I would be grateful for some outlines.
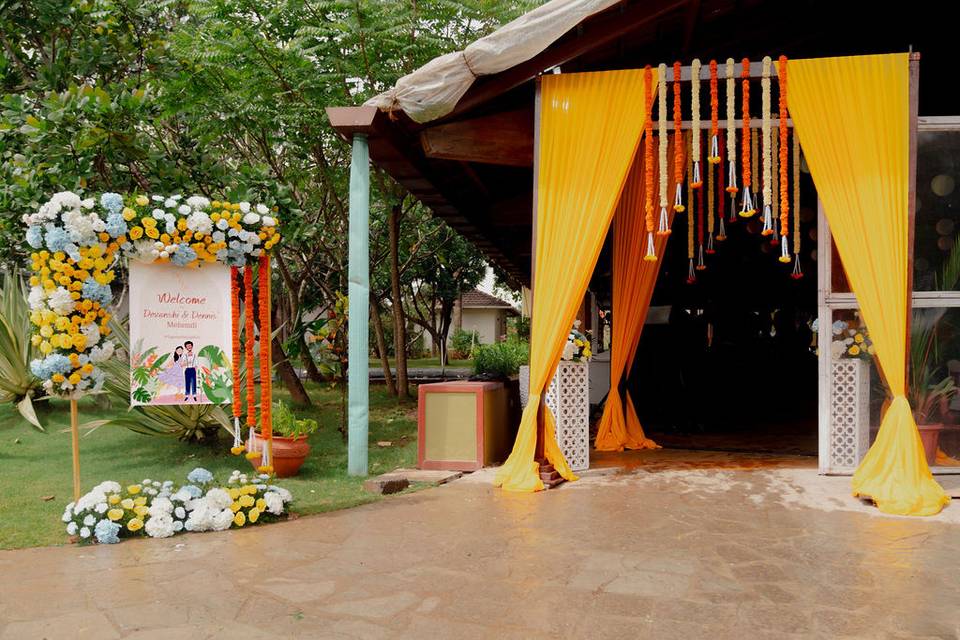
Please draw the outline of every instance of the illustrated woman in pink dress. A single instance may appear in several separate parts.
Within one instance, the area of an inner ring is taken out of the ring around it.
[[[172,359],[169,365],[159,374],[158,378],[161,383],[174,387],[177,390],[175,394],[178,399],[183,396],[185,389],[185,380],[182,356],[184,350],[182,346],[177,346],[174,351]]]

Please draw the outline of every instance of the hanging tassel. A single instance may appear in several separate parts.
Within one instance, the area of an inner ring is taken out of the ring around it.
[[[714,245],[714,236],[709,234],[707,242],[706,254],[711,255],[716,253]]]
[[[734,161],[730,161],[728,164],[728,183],[724,190],[730,194],[735,194],[738,192],[737,181],[737,175],[736,166]]]
[[[698,248],[698,257],[697,264],[695,268],[698,271],[702,271],[706,270],[706,265],[704,259],[704,247],[701,243]]]
[[[710,154],[707,160],[712,164],[719,164],[721,160],[719,152],[719,143],[718,136],[715,132],[711,138]]]
[[[658,226],[657,235],[660,236],[666,236],[670,234],[671,230],[669,224],[669,220],[667,212],[666,207],[661,207]]]
[[[673,206],[673,210],[678,213],[681,213],[685,211],[685,207],[682,201],[682,183],[678,182],[676,186],[675,201]]]
[[[694,284],[696,281],[696,276],[695,272],[694,259],[690,257],[689,262],[688,276],[686,280],[687,284]]]
[[[693,167],[693,171],[692,175],[691,186],[696,189],[701,188],[703,183],[702,180],[700,166],[700,160],[694,160]]]
[[[773,234],[772,210],[770,204],[765,204],[763,208],[763,227],[760,235],[767,236]]]
[[[729,223],[736,223],[737,219],[737,212],[736,195],[734,192],[730,197],[731,200],[730,205],[730,216],[728,220]]]
[[[652,262],[657,260],[656,251],[655,253],[654,234],[649,232],[647,235],[648,242],[647,243],[647,251],[644,260]]]
[[[724,219],[721,217],[718,218],[719,224],[718,231],[716,237],[716,241],[721,242],[727,239]]]
[[[795,257],[793,271],[790,278],[797,280],[803,278],[803,274],[800,261],[799,254],[795,254]]]
[[[781,254],[779,258],[779,262],[784,263],[789,263],[790,261],[789,241],[785,234],[781,239]]]
[[[244,449],[242,438],[242,428],[238,416],[234,416],[234,432],[233,445],[230,452],[234,455],[239,455],[243,453]]]
[[[756,214],[756,210],[751,193],[751,190],[749,186],[745,186],[743,193],[742,206],[739,213],[740,217],[751,217]]]
[[[257,452],[257,442],[254,425],[250,424],[249,431],[248,450],[245,456],[247,459],[252,461],[261,458],[261,452]]]
[[[780,237],[779,229],[779,219],[777,216],[773,216],[772,220],[773,226],[773,233],[770,242],[771,246],[777,246],[779,243],[779,235]]]

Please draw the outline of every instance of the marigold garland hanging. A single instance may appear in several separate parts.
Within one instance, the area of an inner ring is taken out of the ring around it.
[[[699,59],[693,59],[691,66],[691,111],[692,117],[691,126],[693,144],[692,149],[693,159],[693,167],[691,177],[691,182],[694,189],[698,189],[703,186],[700,163],[701,155],[700,144],[701,146],[700,133],[701,120],[700,113],[700,80],[701,64]]]
[[[718,164],[717,173],[717,205],[718,231],[716,237],[716,241],[721,242],[727,239],[725,227],[725,172],[723,168],[725,146],[724,131],[719,132],[719,147],[721,156],[721,160]]]
[[[728,166],[728,177],[726,190],[733,198],[738,191],[737,182],[736,159],[735,92],[735,61],[729,57],[726,62],[726,151]],[[735,205],[731,205],[732,222],[736,219],[734,213]]]
[[[671,232],[667,210],[668,202],[668,181],[667,150],[668,144],[667,121],[667,95],[666,65],[662,62],[658,67],[658,161],[659,197],[660,211],[657,235],[666,236]]]
[[[690,181],[688,179],[687,184],[687,194],[689,209],[687,217],[687,252],[689,264],[687,281],[688,285],[696,282],[695,267],[695,241],[694,230],[696,209],[694,205],[694,190]],[[687,148],[687,171],[692,172],[693,162],[692,143],[694,135],[689,136]]]
[[[253,442],[256,422],[256,402],[253,370],[254,356],[254,316],[256,312],[256,306],[253,294],[253,273],[257,265],[247,264],[244,270],[244,342],[245,360],[247,369],[246,384],[247,421],[250,431],[250,440]]]
[[[681,63],[677,60],[673,66],[674,77],[673,86],[673,109],[674,131],[674,177],[676,185],[675,198],[673,208],[675,212],[682,213],[685,209],[682,198],[682,187],[684,180],[684,169],[683,164],[684,148],[682,128],[681,93]]]
[[[261,436],[266,440],[261,452],[261,464],[256,468],[262,473],[273,473],[272,428],[271,408],[272,396],[271,355],[271,321],[270,302],[271,298],[270,283],[270,260],[268,255],[261,255],[259,259],[259,284],[260,370],[261,400],[260,415]]]
[[[709,256],[715,253],[714,242],[715,223],[714,218],[715,209],[714,178],[716,163],[708,163],[707,168],[706,191],[707,189],[707,206],[706,210],[707,226],[707,241],[706,252]]]
[[[740,215],[744,217],[752,217],[756,212],[751,192],[752,177],[751,168],[751,142],[749,89],[750,63],[748,58],[743,58],[741,62],[742,66],[742,154],[742,171],[743,193]]]
[[[779,211],[779,202],[778,198],[779,190],[779,155],[778,136],[771,136],[771,156],[773,159],[771,190],[772,195],[771,200],[772,224],[774,232],[770,237],[770,242],[771,246],[779,246],[779,230],[780,226]]]
[[[239,293],[239,268],[231,265],[230,272],[231,300],[231,333],[232,395],[232,412],[234,428],[234,437],[231,452],[235,455],[241,455],[244,450],[242,439],[242,427],[240,420],[242,409],[242,394],[240,378],[240,331],[239,310],[240,306]]]
[[[647,235],[647,248],[644,261],[656,261],[657,257],[655,249],[654,237],[655,225],[654,220],[653,189],[653,126],[651,114],[648,112],[645,122],[644,145],[644,183],[645,219]],[[648,110],[652,105],[652,69],[650,65],[646,65],[644,71],[644,104]]]
[[[719,112],[718,81],[718,67],[716,59],[709,62],[710,84],[711,128],[710,152],[708,158],[709,163],[715,165],[720,163],[719,138],[718,134],[719,128],[718,120]]]
[[[696,194],[697,200],[697,228],[698,258],[696,268],[697,271],[702,271],[706,269],[704,257],[704,219],[705,215],[704,196],[704,189],[699,189]],[[703,133],[697,132],[698,139]]]
[[[770,73],[772,60],[769,56],[765,56],[762,60],[761,87],[762,109],[761,113],[762,153],[762,189],[763,223],[762,235],[767,236],[773,234],[772,211],[771,203],[772,195],[771,183],[772,179],[771,126],[771,84]]]
[[[792,169],[793,187],[794,235],[793,247],[794,255],[794,264],[792,278],[799,279],[803,277],[803,273],[800,260],[801,242],[801,233],[799,213],[800,211],[800,145],[796,130],[794,130],[792,141]]]
[[[762,172],[760,165],[758,152],[759,146],[759,136],[755,131],[751,138],[751,165],[753,169],[751,173],[752,179],[751,187],[754,203],[757,207],[761,204],[759,200],[760,194],[759,178]]]
[[[778,71],[779,93],[778,99],[779,115],[779,176],[780,218],[781,251],[780,262],[790,263],[790,255],[788,239],[789,231],[789,211],[788,156],[788,110],[787,57],[782,54],[778,60]],[[794,225],[798,227],[795,210],[794,215]]]

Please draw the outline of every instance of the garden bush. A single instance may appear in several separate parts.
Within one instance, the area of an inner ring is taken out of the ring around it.
[[[473,349],[474,370],[476,375],[485,375],[497,377],[509,377],[518,373],[521,366],[528,362],[529,346],[526,342],[508,341],[487,345],[479,345]]]

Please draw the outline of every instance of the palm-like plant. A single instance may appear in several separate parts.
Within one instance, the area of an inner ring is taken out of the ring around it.
[[[0,297],[0,402],[11,402],[15,404],[20,414],[34,427],[43,430],[33,405],[41,389],[41,382],[30,371],[30,362],[35,356],[30,337],[33,331],[30,319],[26,288],[16,272],[4,272]]]
[[[135,406],[122,415],[93,423],[91,426],[110,425],[122,426],[136,432],[148,435],[169,436],[188,441],[208,441],[215,438],[219,429],[223,428],[232,434],[233,427],[224,409],[220,405],[192,404],[191,405]],[[118,354],[101,365],[106,375],[104,390],[119,406],[128,405],[130,397],[129,333],[121,322],[111,321],[112,336],[118,347]]]

